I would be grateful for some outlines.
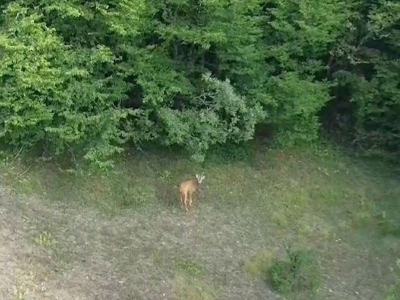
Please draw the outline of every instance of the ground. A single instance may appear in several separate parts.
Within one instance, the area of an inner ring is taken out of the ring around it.
[[[384,294],[394,282],[396,261],[400,256],[399,202],[400,186],[393,170],[381,165],[360,161],[333,150],[303,151],[270,151],[248,148],[236,151],[214,151],[204,164],[196,164],[177,154],[161,152],[138,152],[128,154],[116,164],[116,169],[105,174],[71,171],[59,163],[39,161],[24,163],[18,157],[4,162],[1,168],[0,188],[0,298],[5,300],[40,299],[177,299],[282,299],[271,287],[267,274],[272,263],[278,259],[286,259],[286,247],[312,250],[317,254],[322,271],[322,283],[315,299],[384,299]],[[201,172],[206,175],[202,189],[188,214],[181,209],[176,186],[179,182]],[[290,297],[305,299],[301,293]]]

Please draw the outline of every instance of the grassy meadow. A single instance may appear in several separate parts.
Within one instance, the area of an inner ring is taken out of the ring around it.
[[[367,162],[328,148],[311,151],[299,150],[286,151],[262,150],[257,146],[246,146],[234,150],[214,149],[204,163],[195,163],[172,151],[140,151],[127,153],[117,162],[114,170],[106,172],[71,171],[67,163],[37,161],[23,162],[18,158],[4,161],[1,168],[1,200],[0,213],[3,243],[0,249],[0,264],[11,271],[0,276],[0,297],[7,300],[38,299],[207,299],[396,299],[396,262],[400,255],[400,187],[398,173],[383,164]],[[206,177],[190,211],[186,213],[180,206],[177,186],[181,180],[193,177],[197,173],[204,173]],[[290,258],[297,250],[300,255]],[[289,266],[289,261],[299,268]]]

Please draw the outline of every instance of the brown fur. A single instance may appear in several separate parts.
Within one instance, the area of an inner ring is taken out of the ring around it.
[[[185,206],[185,210],[188,211],[187,203],[191,207],[192,205],[193,195],[199,188],[201,184],[201,183],[205,176],[200,176],[196,174],[196,179],[189,180],[183,181],[180,185],[179,191],[180,193],[180,198],[181,204]]]

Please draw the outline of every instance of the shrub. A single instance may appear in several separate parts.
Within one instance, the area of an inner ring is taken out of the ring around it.
[[[321,275],[319,264],[313,252],[309,251],[298,250],[293,252],[288,251],[289,261],[278,261],[274,263],[270,270],[270,276],[274,290],[275,289],[280,293],[286,295],[299,291],[315,293],[318,289],[320,285]]]
[[[165,108],[160,110],[160,117],[164,124],[167,145],[176,144],[185,147],[195,160],[203,161],[206,153],[210,146],[230,142],[238,143],[249,140],[253,138],[256,124],[264,117],[264,113],[260,104],[250,105],[250,102],[244,97],[237,94],[228,80],[222,81],[212,77],[209,73],[202,77],[207,88],[203,93],[204,97],[200,96],[203,100],[199,102],[198,107],[178,111],[170,108]]]

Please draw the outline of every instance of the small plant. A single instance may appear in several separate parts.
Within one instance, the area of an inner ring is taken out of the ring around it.
[[[165,170],[160,176],[160,178],[165,180],[167,181],[169,180],[171,176],[171,172],[167,170]]]
[[[203,275],[204,271],[204,267],[200,264],[197,262],[185,259],[178,259],[176,262],[176,267],[188,275],[192,277],[200,277]]]
[[[39,236],[35,238],[35,242],[39,245],[47,248],[51,248],[57,243],[51,234],[50,232],[44,231],[44,232],[39,235]]]
[[[291,252],[293,251],[288,250],[289,261],[279,261],[275,262],[270,270],[270,274],[272,282],[273,288],[282,294],[287,295],[297,292],[303,291],[315,293],[318,289],[320,285],[320,280],[321,276],[319,264],[313,252],[301,250]]]
[[[14,290],[14,298],[11,299],[13,300],[26,300],[25,296],[24,296],[25,294],[21,292],[16,290],[15,292]]]
[[[24,297],[24,293],[17,291],[15,291],[14,294],[14,298],[11,299],[14,300],[26,300],[25,295]]]
[[[25,300],[27,299],[26,294],[27,291],[21,285],[17,285],[13,287],[13,298],[10,299],[14,300]]]

